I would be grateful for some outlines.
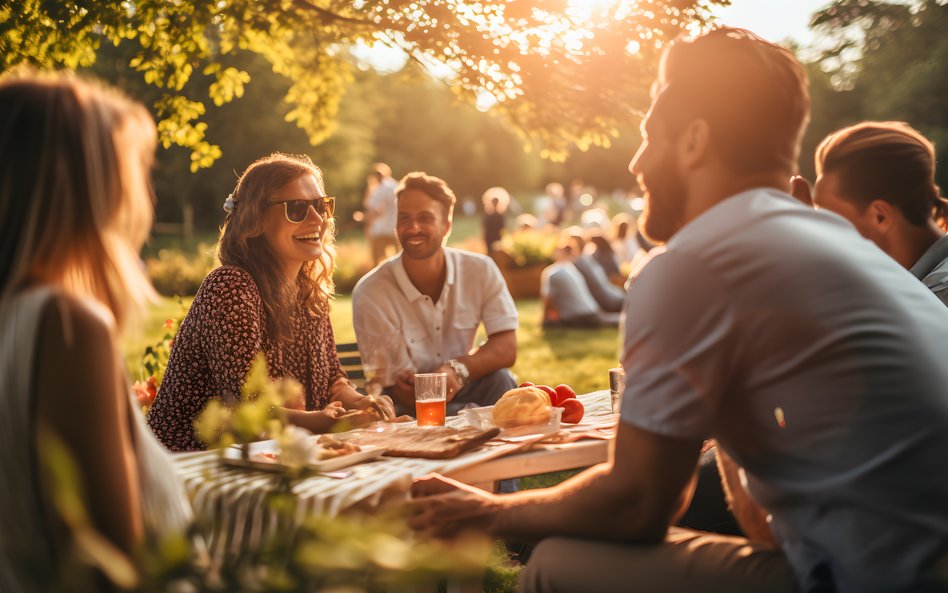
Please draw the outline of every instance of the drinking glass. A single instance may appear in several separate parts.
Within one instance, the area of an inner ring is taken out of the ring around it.
[[[619,414],[621,407],[621,400],[624,389],[625,375],[624,369],[619,367],[609,369],[609,377],[611,404],[611,410],[613,414]]]
[[[423,373],[414,375],[417,426],[444,426],[446,410],[446,373]]]

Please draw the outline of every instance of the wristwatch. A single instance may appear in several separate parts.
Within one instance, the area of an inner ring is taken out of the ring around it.
[[[466,365],[457,359],[450,359],[444,363],[454,371],[458,379],[461,386],[462,386],[466,383],[469,376],[469,371]]]

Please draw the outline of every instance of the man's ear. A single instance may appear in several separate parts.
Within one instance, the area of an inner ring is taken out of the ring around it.
[[[895,205],[881,199],[876,199],[869,204],[863,216],[868,223],[880,233],[887,233],[896,222],[895,218],[897,214]]]
[[[710,128],[706,120],[700,118],[691,121],[685,128],[680,136],[678,144],[679,156],[679,162],[686,168],[690,168],[701,165],[708,156],[710,147]]]

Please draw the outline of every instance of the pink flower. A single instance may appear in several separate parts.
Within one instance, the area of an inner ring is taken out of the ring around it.
[[[133,384],[132,388],[135,394],[138,404],[144,407],[149,407],[154,401],[157,395],[157,381],[154,376],[150,376],[146,381],[137,381]]]

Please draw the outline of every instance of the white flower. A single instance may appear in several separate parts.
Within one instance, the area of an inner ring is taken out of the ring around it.
[[[287,425],[276,439],[280,450],[279,457],[281,463],[292,468],[298,468],[307,465],[313,457],[315,446],[311,433],[305,429],[294,425]]]

